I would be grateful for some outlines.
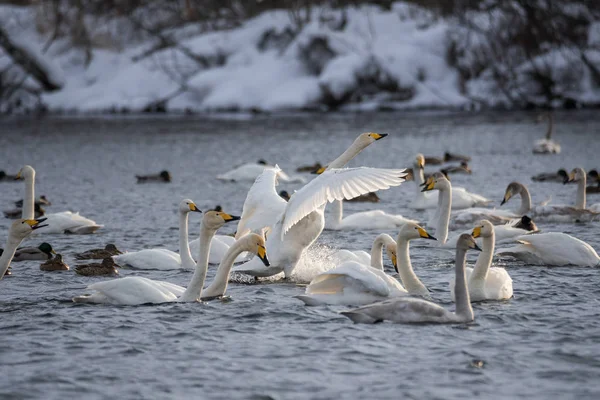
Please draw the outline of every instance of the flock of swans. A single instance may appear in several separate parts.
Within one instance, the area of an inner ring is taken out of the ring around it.
[[[518,196],[521,204],[516,210],[490,208],[491,200],[462,188],[453,186],[447,175],[448,169],[425,176],[426,161],[437,163],[436,159],[419,154],[415,155],[410,176],[404,170],[366,167],[350,168],[344,167],[361,152],[388,135],[369,132],[362,134],[337,158],[324,166],[318,165],[316,177],[300,188],[286,200],[277,191],[278,181],[305,183],[304,178],[290,177],[279,168],[262,162],[242,165],[217,177],[229,181],[255,180],[246,196],[240,218],[219,210],[201,211],[191,199],[183,199],[179,205],[179,253],[157,247],[121,253],[114,246],[81,253],[76,259],[105,258],[97,267],[112,271],[118,266],[147,270],[187,269],[194,272],[186,287],[137,275],[94,282],[72,300],[77,303],[129,305],[203,301],[224,296],[232,273],[247,274],[260,283],[260,278],[282,274],[288,279],[302,266],[308,250],[325,230],[398,231],[396,239],[383,232],[375,237],[370,254],[363,251],[341,249],[334,253],[335,267],[315,276],[296,298],[308,306],[331,305],[361,307],[341,312],[356,323],[373,323],[387,320],[396,322],[459,323],[473,321],[474,315],[471,302],[510,299],[513,295],[512,279],[506,269],[492,266],[494,256],[515,258],[529,264],[560,266],[598,266],[600,257],[590,245],[577,238],[561,232],[541,232],[533,221],[571,223],[600,220],[600,207],[586,207],[587,174],[582,168],[550,174],[543,180],[577,183],[574,205],[533,205],[528,188],[523,183],[511,182],[506,188],[501,206]],[[41,270],[59,270],[68,268],[53,268],[52,259],[57,265],[64,262],[46,242],[36,248],[19,248],[22,241],[30,235],[73,234],[91,234],[104,226],[70,211],[35,217],[35,170],[26,164],[19,172],[25,183],[22,217],[10,226],[7,243],[0,258],[0,280],[12,262],[23,260],[46,260]],[[427,287],[418,277],[411,263],[410,241],[425,239],[437,250],[455,253],[455,274],[448,282],[450,295],[457,305],[454,313],[431,301]],[[415,220],[376,209],[344,216],[343,202],[403,184],[408,178],[416,188],[409,208],[416,210],[433,210],[426,229]],[[560,147],[550,139],[553,124],[550,118],[549,132],[543,146],[536,142],[533,153],[559,153]],[[191,213],[202,214],[199,239],[189,241],[188,218]],[[235,237],[216,234],[220,227],[238,221]],[[137,177],[139,181],[171,181],[167,170],[153,177]],[[480,251],[474,267],[466,266],[466,254],[470,250]],[[387,274],[383,264],[384,254],[390,259],[398,277]],[[218,264],[213,281],[205,286],[209,264]],[[99,275],[100,269],[91,268],[87,275]],[[324,211],[330,202],[331,211],[326,219]],[[509,245],[497,250],[498,243]],[[452,155],[446,154],[443,163]]]

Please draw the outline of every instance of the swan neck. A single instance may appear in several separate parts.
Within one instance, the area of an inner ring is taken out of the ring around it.
[[[550,140],[553,132],[553,127],[554,123],[553,120],[553,116],[550,114],[548,117],[548,125],[546,135],[546,139]]]
[[[438,205],[439,218],[437,222],[436,233],[435,233],[437,238],[440,242],[442,244],[446,243],[448,237],[448,233],[451,210],[452,200],[452,189],[450,185],[447,189],[439,190]]]
[[[246,250],[245,245],[243,241],[236,241],[227,251],[218,267],[215,277],[212,283],[203,291],[204,297],[221,296],[225,294],[228,284],[229,277],[235,261],[238,256]]]
[[[363,149],[367,147],[370,143],[366,143],[357,139],[356,139],[350,147],[341,155],[333,161],[329,163],[327,169],[338,168],[342,168],[350,161],[358,155]]]
[[[413,175],[416,191],[416,198],[417,202],[419,202],[424,201],[426,197],[425,193],[421,191],[422,187],[421,186],[425,181],[424,176],[424,172],[423,168],[415,166],[413,170],[414,177]]]
[[[522,216],[523,215],[527,214],[531,209],[531,196],[529,191],[526,186],[521,185],[521,189],[520,193],[521,199],[521,205],[518,214]]]
[[[4,275],[8,269],[16,251],[16,250],[23,240],[14,239],[9,233],[9,237],[7,243],[0,259],[0,280],[3,279]]]
[[[585,209],[586,207],[586,192],[587,178],[584,173],[582,178],[578,182],[577,197],[576,208],[579,209]]]
[[[384,243],[382,238],[379,235],[374,241],[371,250],[371,267],[378,269],[382,271],[384,270],[383,263],[383,249]]]
[[[190,249],[188,241],[188,213],[179,213],[179,252],[181,259],[181,263],[183,268],[191,269],[196,265],[191,255]]]
[[[185,302],[199,301],[201,296],[202,289],[205,281],[208,267],[208,261],[212,238],[214,237],[216,230],[208,229],[204,224],[201,224],[201,229],[199,241],[199,255],[195,270],[191,280],[186,290],[179,300]]]
[[[35,181],[35,171],[31,171],[31,176],[27,175],[25,182],[25,192],[23,201],[22,216],[23,219],[34,219],[34,213],[35,191],[34,185]]]
[[[456,316],[465,321],[469,321],[473,320],[473,311],[470,302],[470,297],[467,286],[465,267],[466,257],[466,250],[458,248],[456,254],[455,285],[456,307]]]
[[[469,280],[469,285],[479,282],[484,283],[487,278],[488,273],[491,266],[494,252],[495,244],[495,233],[492,233],[492,235],[488,237],[482,237],[482,250],[478,257],[474,268]]]
[[[398,272],[403,285],[410,294],[417,294],[424,295],[428,293],[427,289],[419,279],[414,272],[410,258],[409,247],[409,240],[399,236],[397,240],[397,256]]]

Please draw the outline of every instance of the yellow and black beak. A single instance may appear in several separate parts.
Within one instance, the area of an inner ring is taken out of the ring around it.
[[[227,222],[233,221],[240,220],[240,217],[238,216],[233,216],[226,213],[220,213],[220,216]]]
[[[327,166],[323,166],[311,172],[311,174],[314,174],[319,175],[325,172],[327,168]]]
[[[37,219],[30,219],[23,221],[26,223],[29,225],[30,225],[31,229],[34,230],[43,227],[48,226],[48,224],[40,224],[43,222],[48,218],[39,218]]]
[[[267,258],[266,250],[265,246],[261,245],[259,245],[258,248],[257,255],[261,260],[266,267],[268,267],[271,265],[270,264]]]
[[[509,200],[512,196],[512,192],[507,190],[502,201],[500,205],[502,206],[503,205],[507,202],[509,201]]]
[[[397,264],[397,258],[396,254],[392,254],[391,256],[391,260],[394,268],[397,274],[398,273],[399,275],[399,272]]]
[[[416,230],[418,230],[420,237],[425,239],[436,240],[437,242],[437,239],[428,233],[424,228],[420,227]]]
[[[369,136],[376,140],[379,140],[387,136],[388,136],[388,134],[370,133]]]
[[[202,212],[194,203],[190,203],[189,206],[190,211],[194,212],[198,212],[202,213]]]
[[[474,228],[472,232],[472,236],[475,238],[477,238],[481,236],[481,228],[482,227],[478,226]]]
[[[14,179],[15,180],[20,180],[22,179],[21,170],[19,170],[19,171],[16,175]]]
[[[419,157],[416,158],[416,163],[419,168],[424,168],[424,157],[419,156]]]
[[[435,185],[435,181],[433,177],[430,177],[421,185],[424,186],[421,192],[429,191],[433,190]]]

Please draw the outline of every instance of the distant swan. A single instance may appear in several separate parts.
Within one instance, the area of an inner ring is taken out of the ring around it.
[[[345,217],[343,215],[343,201],[334,201],[331,207],[332,215],[326,221],[325,229],[334,230],[385,230],[398,228],[409,222],[417,223],[417,221],[408,219],[400,215],[389,214],[381,210],[372,210],[355,213]]]
[[[222,212],[209,211],[204,216],[201,226],[201,249],[195,271],[187,288],[164,281],[158,281],[136,276],[100,282],[91,285],[86,289],[94,291],[90,294],[74,297],[73,301],[77,303],[91,303],[125,305],[154,304],[168,302],[194,302],[200,300],[208,266],[208,255],[212,238],[218,229],[226,223]],[[239,240],[230,248],[224,261],[219,267],[220,272],[215,279],[220,281],[225,269],[230,269],[232,265],[225,265],[225,263],[232,264],[235,257],[242,252],[249,251],[259,255],[264,254],[265,263],[268,263],[264,251],[264,240],[256,234],[250,234]]]
[[[370,266],[354,261],[347,261],[332,269],[315,277],[307,287],[304,295],[296,296],[307,305],[333,304],[338,305],[362,305],[393,297],[411,295],[428,295],[428,290],[415,274],[410,260],[409,249],[409,240],[420,238],[436,240],[430,235],[423,228],[413,223],[407,223],[400,230],[397,242],[386,234],[379,235],[373,243]],[[382,260],[382,248],[385,244],[388,255],[392,261],[404,287],[395,279],[384,272]]]
[[[475,238],[482,237],[483,244],[482,251],[478,257],[474,268],[466,267],[466,275],[468,282],[468,289],[471,301],[496,300],[510,299],[513,295],[512,279],[504,268],[495,267],[491,267],[495,246],[495,234],[494,227],[488,220],[483,220],[478,222],[477,226],[473,229],[472,236]],[[455,299],[455,277],[450,282],[450,289],[453,300]]]
[[[247,163],[239,166],[233,169],[217,176],[217,179],[234,182],[252,182],[268,167],[272,167],[263,160],[260,160],[256,163]],[[278,172],[278,179],[283,182],[298,183],[303,183],[307,181],[302,177],[291,177],[280,169]]]
[[[534,142],[533,151],[534,154],[557,154],[561,152],[561,146],[555,141],[551,139],[553,131],[553,124],[554,126],[553,116],[550,112],[542,115],[538,118],[538,121],[548,120],[548,126],[546,136],[544,139],[539,139]]]
[[[201,212],[192,200],[188,199],[183,199],[178,206],[179,222],[179,254],[167,249],[146,249],[138,251],[128,252],[112,256],[117,264],[137,269],[157,270],[178,269],[193,269],[196,264],[192,258],[188,242],[188,214],[191,212]],[[231,221],[239,218],[224,214],[225,221]]]
[[[60,233],[83,234],[88,234],[93,233],[103,226],[97,224],[94,221],[81,216],[77,213],[73,213],[69,211],[64,212],[48,214],[45,215],[46,221],[43,228],[35,231],[35,233]],[[30,165],[24,165],[16,176],[23,177],[25,181],[25,192],[23,206],[23,217],[29,219],[33,219],[34,215],[35,181],[35,170]]]
[[[468,249],[480,250],[472,236],[463,233],[457,242],[455,275],[456,287],[456,313],[451,312],[432,302],[417,298],[407,297],[398,297],[340,313],[356,323],[375,323],[387,320],[399,323],[463,323],[473,321],[474,315],[470,302],[470,298],[465,270],[466,253]]]

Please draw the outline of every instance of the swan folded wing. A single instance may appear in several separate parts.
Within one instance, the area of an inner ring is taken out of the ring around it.
[[[404,180],[406,174],[404,169],[399,170],[359,167],[360,168],[334,169],[328,170],[307,184],[291,197],[285,209],[283,224],[282,237],[293,226],[309,214],[327,203],[337,200],[348,200],[367,193],[400,185]]]
[[[399,297],[365,306],[346,312],[341,313],[356,322],[365,323],[373,323],[388,320],[396,322],[414,323],[431,322],[446,322],[452,319],[447,310],[433,303],[420,299],[408,297]]]
[[[166,282],[157,282],[146,278],[138,277],[126,277],[123,278],[100,282],[88,286],[88,289],[98,291],[111,300],[113,303],[125,305],[136,305],[150,303],[160,303],[174,301],[177,299],[177,295],[163,285]]]
[[[248,192],[243,207],[241,218],[238,224],[236,239],[248,233],[261,231],[264,228],[269,227],[275,224],[285,209],[287,202],[276,193],[277,175],[281,170],[278,166],[265,168],[261,174],[256,179],[254,183]]]
[[[390,294],[390,290],[385,280],[376,274],[373,268],[351,261],[342,264],[337,267],[314,278],[306,289],[306,294],[324,294],[339,293],[351,287],[362,292],[366,292],[383,297],[388,297]]]

